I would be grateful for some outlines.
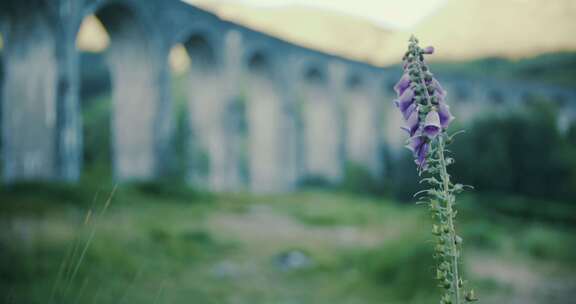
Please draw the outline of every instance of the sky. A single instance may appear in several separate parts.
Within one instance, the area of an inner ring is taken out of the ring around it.
[[[386,29],[408,30],[424,18],[438,10],[445,4],[448,0],[182,0],[192,4],[208,4],[212,3],[235,4],[257,8],[279,8],[295,6],[300,7],[308,7],[320,10],[329,11],[362,19],[372,24],[378,25]],[[77,41],[78,47],[83,50],[96,52],[103,51],[109,44],[108,35],[98,20],[91,15],[85,19]],[[181,62],[186,61],[185,51],[178,48],[171,55],[172,66],[187,66]]]
[[[377,65],[389,65],[398,61],[404,51],[405,44],[410,34],[418,35],[423,43],[429,43],[437,47],[436,60],[465,60],[488,57],[525,58],[549,52],[576,51],[576,42],[573,38],[576,24],[576,0],[549,0],[543,6],[541,0],[183,0],[212,11],[223,18],[281,38],[294,43],[321,51]],[[85,19],[77,41],[79,49],[89,51],[103,51],[110,44],[106,32],[96,17],[90,16]],[[187,58],[186,52],[180,48],[176,48],[172,58]]]
[[[416,23],[442,6],[448,0],[184,0],[190,3],[208,3],[213,2],[236,3],[260,7],[278,7],[294,5],[318,8],[359,17],[386,28],[408,29],[416,24]]]

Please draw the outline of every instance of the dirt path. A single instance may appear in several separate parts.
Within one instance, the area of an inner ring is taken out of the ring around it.
[[[553,271],[541,263],[531,263],[526,261],[498,258],[491,256],[478,256],[476,255],[470,258],[470,269],[477,278],[494,280],[501,286],[509,287],[509,290],[488,298],[481,299],[483,303],[535,304],[564,304],[576,302],[576,276],[565,274],[566,275],[559,274],[557,270]]]
[[[250,243],[271,243],[281,245],[314,243],[323,245],[343,247],[350,246],[374,246],[380,243],[383,238],[381,234],[377,234],[372,231],[353,226],[331,226],[321,227],[306,225],[289,216],[275,212],[272,208],[262,205],[252,206],[248,212],[239,214],[236,213],[218,214],[213,215],[208,221],[208,226],[211,231],[224,236],[231,237]]]

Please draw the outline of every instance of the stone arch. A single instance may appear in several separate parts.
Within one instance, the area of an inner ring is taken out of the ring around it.
[[[7,1],[0,4],[2,18],[4,70],[2,108],[2,133],[3,177],[6,182],[14,182],[24,180],[46,180],[57,179],[67,181],[72,181],[78,178],[80,163],[78,155],[78,147],[80,143],[77,101],[77,86],[73,69],[68,67],[74,64],[74,56],[66,56],[74,51],[70,41],[63,35],[62,28],[54,26],[59,21],[45,1]]]
[[[373,83],[368,81],[367,71],[361,70],[356,70],[359,68],[351,65],[350,70],[345,79],[344,85],[346,92],[346,155],[348,164],[354,167],[361,168],[375,177],[381,176],[380,148],[381,130],[380,124],[382,119],[382,114],[378,105],[380,101],[379,96],[374,96],[378,89],[371,86]]]
[[[266,47],[255,47],[246,54],[245,61],[246,109],[248,125],[248,161],[250,188],[257,193],[286,191],[291,186],[290,175],[292,171],[290,157],[289,123],[283,98],[282,86],[279,82],[279,71],[274,54]]]
[[[303,157],[305,178],[312,182],[338,183],[343,175],[341,148],[342,144],[341,110],[339,104],[335,98],[329,85],[330,79],[326,65],[320,62],[304,62],[300,77],[301,81],[301,114],[303,125],[303,142],[304,150]]]
[[[193,30],[183,42],[191,63],[187,79],[187,118],[189,133],[187,148],[189,166],[187,174],[187,178],[190,183],[198,187],[203,187],[213,191],[224,191],[237,190],[237,180],[236,165],[230,131],[226,123],[229,116],[229,103],[231,102],[229,80],[221,54],[218,50],[224,48],[213,38],[216,34],[206,30]]]
[[[322,65],[318,64],[308,64],[304,69],[303,76],[306,82],[315,85],[327,85],[328,81],[328,77],[326,69],[326,67]]]
[[[273,72],[273,66],[271,62],[270,55],[264,50],[254,50],[248,57],[246,65],[247,65],[248,71],[259,76],[272,76]]]
[[[112,177],[112,156],[111,152],[112,146],[111,118],[112,114],[112,104],[111,100],[112,88],[111,75],[106,59],[105,52],[109,46],[109,36],[101,22],[93,15],[88,15],[80,24],[75,43],[78,55],[79,103],[82,120],[82,147],[83,173],[87,172],[96,167],[104,168],[107,177]]]
[[[112,84],[112,153],[114,177],[118,180],[150,180],[165,174],[170,166],[167,162],[171,147],[172,119],[172,111],[168,89],[169,77],[167,65],[167,51],[163,50],[156,31],[151,27],[145,16],[134,3],[127,2],[105,2],[95,9],[94,14],[105,28],[110,38],[110,44],[105,53]]]
[[[248,134],[247,107],[245,91],[242,81],[243,67],[242,61],[244,54],[244,37],[242,32],[234,27],[225,29],[222,42],[223,45],[221,54],[222,58],[222,62],[225,67],[225,80],[226,92],[225,101],[226,107],[223,124],[226,131],[227,171],[229,190],[236,191],[245,189],[249,179],[249,159],[246,150],[249,140]]]
[[[381,78],[380,85],[380,101],[382,104],[383,113],[382,132],[382,140],[388,152],[388,159],[400,157],[404,152],[402,149],[406,140],[405,136],[402,132],[398,132],[398,128],[404,124],[402,116],[395,106],[394,101],[398,97],[394,87],[398,81],[398,79],[392,78],[388,75],[386,75]]]
[[[212,36],[207,32],[199,31],[191,34],[184,42],[185,49],[191,58],[191,66],[193,69],[208,70],[214,69],[218,65],[222,64],[216,49],[216,44],[210,37]]]
[[[364,83],[364,79],[360,73],[359,73],[354,72],[350,73],[346,79],[346,83],[345,85],[347,89],[354,90],[359,90],[363,88]]]

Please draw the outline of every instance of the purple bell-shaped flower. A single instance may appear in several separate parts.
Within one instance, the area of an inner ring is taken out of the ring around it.
[[[423,134],[430,138],[435,138],[441,131],[441,123],[439,114],[435,111],[430,111],[426,116],[425,121],[424,119],[423,131],[422,129]]]

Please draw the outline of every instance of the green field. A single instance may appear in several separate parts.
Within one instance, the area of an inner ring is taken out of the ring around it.
[[[430,219],[425,207],[397,203],[385,199],[348,194],[313,191],[286,195],[258,196],[243,194],[227,194],[213,195],[194,192],[184,187],[151,184],[115,187],[92,183],[75,186],[53,186],[24,185],[3,189],[0,195],[0,291],[3,303],[315,303],[436,303],[437,291],[432,278]],[[545,212],[549,217],[531,217],[516,204],[520,199],[502,198],[497,211],[482,206],[483,200],[494,199],[469,196],[461,202],[459,227],[465,240],[465,263],[467,274],[485,303],[567,303],[576,296],[576,229],[571,215],[576,214],[570,205],[558,204],[564,212]],[[534,203],[522,201],[522,206]]]

